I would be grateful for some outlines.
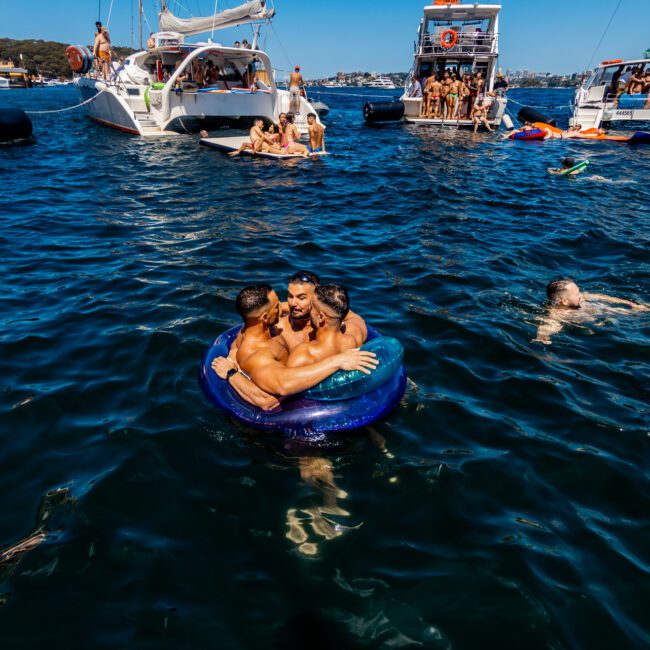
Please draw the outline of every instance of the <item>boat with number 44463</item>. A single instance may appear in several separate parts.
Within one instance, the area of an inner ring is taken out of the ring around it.
[[[179,18],[172,13],[163,0],[159,17],[159,31],[153,34],[147,48],[128,56],[118,68],[115,63],[109,80],[101,79],[94,68],[92,53],[82,46],[70,46],[67,51],[69,62],[75,73],[74,83],[90,117],[100,123],[128,133],[144,136],[158,136],[222,127],[246,128],[257,118],[262,118],[267,124],[277,123],[279,114],[291,110],[290,93],[276,86],[272,65],[268,55],[258,47],[261,28],[272,20],[276,10],[267,8],[265,0],[252,0],[234,8],[203,17]],[[193,43],[185,42],[187,37],[211,33],[245,24],[253,25],[254,37],[250,48],[230,47],[212,41]],[[300,97],[295,122],[300,132],[307,132],[307,114],[316,110],[304,97]]]
[[[407,79],[405,90],[400,100],[389,102],[368,102],[364,107],[364,117],[369,122],[375,122],[403,120],[414,124],[459,127],[469,127],[474,125],[471,115],[473,107],[477,101],[490,105],[485,117],[492,128],[499,127],[506,110],[507,100],[502,92],[493,97],[497,73],[500,4],[485,4],[474,2],[463,3],[459,0],[434,0],[432,4],[425,6],[415,42],[413,64]],[[428,78],[436,76],[443,82],[446,73],[457,76],[460,81],[467,75],[480,82],[477,89],[472,86],[467,88],[468,94],[447,91],[435,98],[437,106],[426,105],[426,99],[421,92],[412,93],[411,79],[415,78],[423,89]],[[453,101],[446,101],[450,93]],[[484,100],[489,92],[489,100]]]
[[[593,128],[600,128],[601,124],[608,124],[614,122],[650,122],[650,99],[647,76],[650,72],[650,58],[624,61],[620,59],[606,60],[596,67],[577,90],[575,96],[573,121],[586,129]],[[650,49],[645,55],[650,57]]]

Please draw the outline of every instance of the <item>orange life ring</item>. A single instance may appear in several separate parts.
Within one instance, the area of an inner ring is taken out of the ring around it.
[[[444,31],[441,35],[440,40],[441,47],[445,49],[450,49],[455,46],[458,40],[458,34],[454,29],[449,29]],[[447,36],[451,36],[451,40],[447,42]]]
[[[84,56],[82,51],[80,47],[76,46],[69,46],[66,50],[66,54],[69,62],[70,68],[75,72],[80,72],[84,66]]]

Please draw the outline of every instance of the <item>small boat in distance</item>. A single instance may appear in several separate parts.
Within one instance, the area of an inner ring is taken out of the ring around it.
[[[631,76],[635,73],[645,75],[650,69],[650,59],[626,60],[617,59],[604,61],[593,70],[590,75],[578,88],[575,95],[573,120],[575,124],[580,124],[584,129],[599,128],[604,123],[627,121],[650,121],[650,95],[641,93],[629,94]]]
[[[396,89],[395,85],[391,79],[387,77],[378,77],[370,81],[364,83],[364,86],[368,88]]]
[[[10,60],[6,62],[0,61],[0,89],[6,89],[27,88],[31,86],[30,80],[26,69],[14,66],[13,62]]]

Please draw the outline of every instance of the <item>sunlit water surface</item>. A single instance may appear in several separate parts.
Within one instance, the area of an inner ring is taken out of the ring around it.
[[[648,426],[650,314],[634,313],[567,328],[547,347],[532,343],[547,281],[572,276],[586,289],[650,302],[648,240],[650,148],[604,143],[502,141],[498,136],[395,125],[370,128],[362,123],[360,89],[335,89],[319,96],[331,106],[326,140],[333,155],[321,161],[234,160],[198,146],[194,136],[145,141],[95,125],[77,111],[33,116],[37,145],[0,151],[0,419],[0,547],[24,546],[0,565],[0,640],[5,648],[317,648],[321,647],[532,648],[648,647],[650,560]],[[267,280],[283,292],[288,274],[303,267],[349,287],[353,309],[404,343],[410,385],[400,406],[372,429],[317,450],[243,429],[208,404],[197,383],[198,364],[209,341],[237,320],[232,300],[244,284]],[[1,103],[39,111],[77,103],[72,87],[4,92]],[[571,91],[514,91],[511,98],[567,119]],[[549,177],[546,170],[567,155],[592,161],[588,172],[573,180]],[[307,476],[330,463],[339,492],[325,490]]]

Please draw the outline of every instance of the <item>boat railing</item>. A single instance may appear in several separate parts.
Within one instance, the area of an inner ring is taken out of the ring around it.
[[[417,53],[421,55],[428,54],[448,54],[452,55],[461,54],[469,55],[488,54],[496,54],[497,40],[496,35],[483,32],[457,32],[457,42],[450,48],[442,47],[441,34],[433,33],[424,33],[420,39],[419,48],[416,48]]]

